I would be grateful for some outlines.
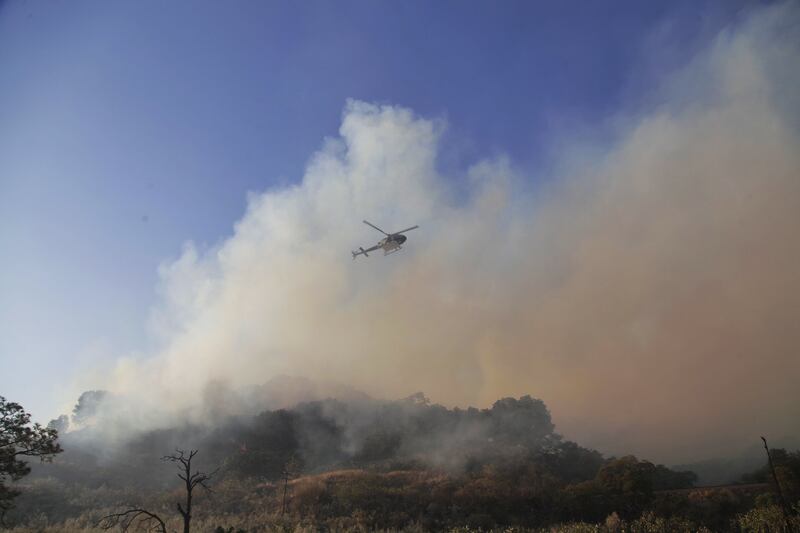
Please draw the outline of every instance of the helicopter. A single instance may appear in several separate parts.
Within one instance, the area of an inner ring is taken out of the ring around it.
[[[381,248],[384,250],[384,256],[398,251],[402,249],[402,244],[407,240],[406,236],[401,234],[420,227],[416,225],[397,232],[392,233],[388,233],[364,219],[363,222],[387,236],[377,244],[365,250],[363,247],[359,247],[358,251],[351,251],[354,261],[357,256],[362,254],[366,257],[369,257],[368,253]]]

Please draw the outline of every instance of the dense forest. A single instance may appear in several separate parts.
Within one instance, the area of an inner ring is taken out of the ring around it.
[[[432,403],[421,393],[399,401],[378,401],[352,391],[338,391],[343,400],[323,398],[325,391],[316,391],[309,400],[272,409],[278,402],[263,390],[257,391],[265,409],[252,413],[256,401],[238,402],[240,415],[226,408],[208,416],[204,422],[187,422],[139,432],[111,433],[100,415],[115,398],[104,391],[90,391],[82,395],[71,415],[52,421],[49,429],[59,431],[62,450],[51,463],[34,464],[32,473],[14,485],[20,494],[4,518],[5,525],[21,531],[56,531],[153,528],[179,529],[184,512],[174,507],[187,496],[181,460],[191,457],[193,463],[184,476],[197,481],[193,496],[192,529],[198,531],[319,530],[425,530],[517,528],[521,530],[614,531],[780,530],[788,527],[766,463],[731,487],[697,489],[694,472],[676,470],[632,456],[609,457],[559,436],[545,403],[529,396],[499,399],[490,409],[450,409]],[[772,450],[773,461],[788,505],[800,499],[800,452]],[[119,515],[134,509],[145,510],[149,515]]]

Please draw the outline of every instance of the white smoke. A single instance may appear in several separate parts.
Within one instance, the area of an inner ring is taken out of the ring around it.
[[[562,434],[607,452],[632,452],[661,461],[741,449],[762,433],[777,436],[800,433],[800,327],[800,139],[798,135],[798,9],[786,5],[754,13],[743,26],[725,31],[686,67],[664,78],[660,106],[634,116],[622,112],[620,123],[630,124],[613,147],[588,163],[584,149],[564,150],[561,168],[570,168],[533,192],[524,185],[531,177],[517,174],[504,158],[477,162],[465,176],[441,176],[435,167],[443,121],[425,119],[404,108],[351,101],[345,106],[339,138],[326,140],[297,185],[253,195],[232,236],[209,251],[187,245],[181,257],[161,269],[163,303],[154,316],[165,347],[151,357],[122,359],[106,383],[92,383],[132,397],[145,410],[183,412],[197,404],[209,380],[224,380],[235,386],[262,382],[280,373],[341,382],[379,397],[402,397],[421,389],[438,403],[484,406],[503,396],[529,394],[546,401]],[[349,250],[375,242],[382,236],[361,223],[363,217],[390,231],[418,224],[401,254],[351,261]]]

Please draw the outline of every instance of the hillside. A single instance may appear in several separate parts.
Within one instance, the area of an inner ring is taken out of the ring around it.
[[[691,471],[678,471],[631,456],[612,458],[559,436],[545,403],[531,397],[503,398],[487,409],[450,409],[430,403],[421,393],[399,401],[381,401],[347,390],[347,400],[317,399],[288,406],[269,390],[283,390],[287,382],[281,380],[253,390],[283,408],[267,409],[250,416],[253,402],[227,402],[231,405],[249,405],[242,413],[217,413],[204,423],[193,422],[111,436],[106,425],[115,405],[113,396],[95,391],[82,396],[68,424],[78,428],[64,433],[61,440],[65,451],[51,464],[36,465],[8,519],[13,523],[38,527],[49,523],[55,530],[92,529],[104,516],[132,506],[145,508],[177,523],[173,504],[183,496],[174,466],[159,459],[175,450],[199,450],[191,470],[212,473],[211,492],[196,491],[194,525],[199,531],[233,527],[256,532],[289,524],[332,528],[438,530],[457,527],[487,528],[502,527],[537,528],[579,521],[598,524],[610,517],[625,521],[669,519],[674,527],[691,524],[725,531],[735,517],[749,511],[770,486],[762,484],[739,491],[734,487],[691,491],[697,477]],[[324,388],[297,381],[305,387],[293,397],[317,397]]]

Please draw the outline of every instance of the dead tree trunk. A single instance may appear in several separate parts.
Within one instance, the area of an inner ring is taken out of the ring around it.
[[[285,513],[286,509],[286,498],[288,485],[289,475],[288,477],[288,472],[284,472],[284,484],[283,491],[282,506],[281,515],[282,517]]]
[[[209,474],[202,472],[196,471],[192,474],[192,460],[197,453],[197,450],[190,450],[188,457],[183,450],[176,450],[176,454],[163,457],[162,460],[175,463],[179,471],[178,476],[184,482],[186,491],[186,499],[183,507],[179,501],[177,504],[177,508],[183,519],[184,525],[183,533],[190,533],[192,513],[192,506],[193,490],[199,485],[205,489],[210,490],[206,483],[210,480],[216,471]]]
[[[285,464],[282,473],[282,477],[284,481],[283,494],[281,512],[281,517],[287,512],[287,497],[288,481],[292,478],[296,476],[300,468],[300,465],[296,457],[293,454]]]
[[[766,439],[762,436],[761,439],[763,441],[768,460],[768,464],[774,481],[781,506],[783,514],[786,530],[791,533],[795,531],[791,522],[789,507],[786,501],[774,467],[767,443]]]
[[[177,508],[184,521],[184,533],[190,533],[193,490],[199,485],[210,492],[207,484],[216,472],[207,473],[196,471],[192,474],[191,467],[192,458],[197,454],[197,450],[191,450],[188,455],[182,450],[176,450],[175,454],[162,457],[162,460],[175,463],[179,470],[178,477],[184,481],[186,492],[185,508],[178,501]],[[164,520],[159,516],[145,509],[139,508],[130,508],[125,511],[105,516],[96,525],[105,530],[120,526],[123,532],[128,531],[132,526],[137,525],[146,527],[147,531],[158,531],[166,533],[166,526]]]

